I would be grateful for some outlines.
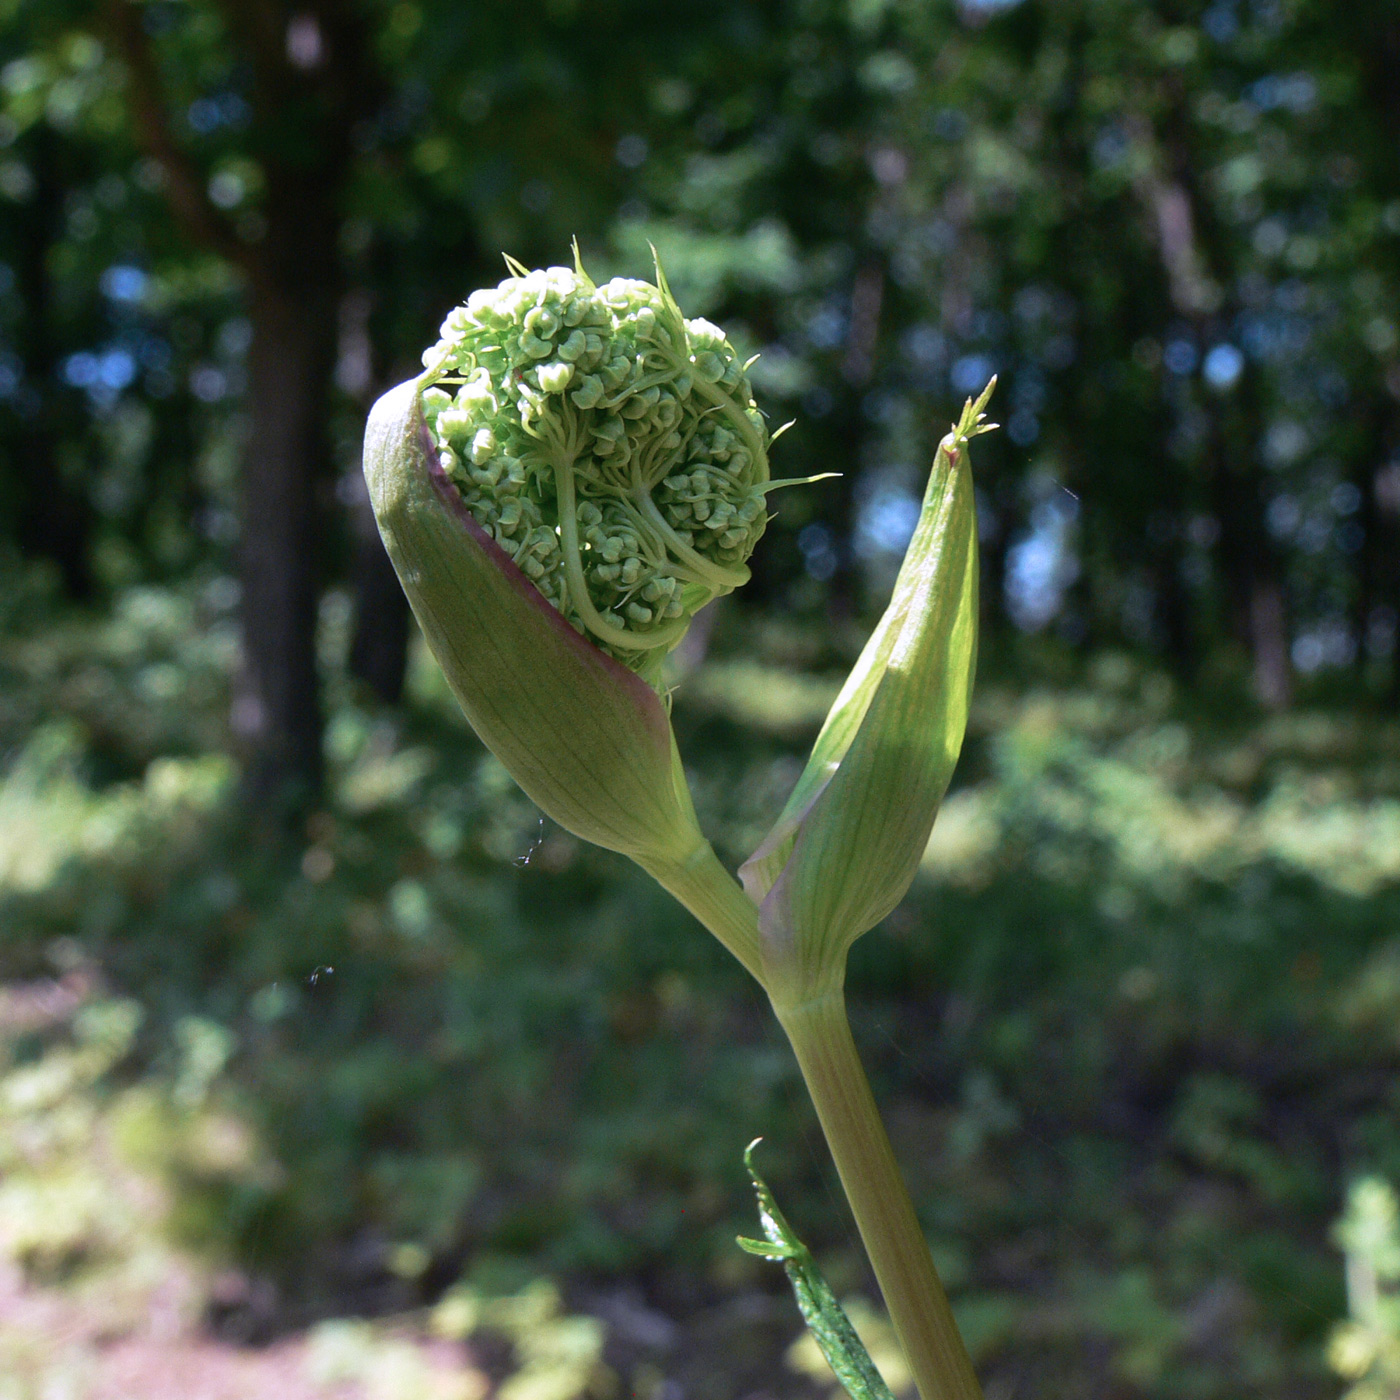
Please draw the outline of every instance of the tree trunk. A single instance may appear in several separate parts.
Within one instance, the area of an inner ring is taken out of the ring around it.
[[[1252,689],[1257,701],[1268,710],[1286,709],[1292,700],[1293,682],[1282,562],[1263,525],[1263,491],[1258,471],[1251,459],[1251,447],[1260,437],[1257,393],[1252,372],[1247,371],[1237,393],[1244,402],[1234,422],[1227,426],[1219,406],[1212,414],[1207,449],[1207,466],[1215,510],[1221,526],[1220,549],[1225,585],[1235,634],[1248,650],[1252,666]]]
[[[1204,464],[1220,527],[1220,555],[1236,634],[1251,654],[1254,697],[1267,709],[1283,709],[1291,703],[1293,678],[1290,658],[1284,570],[1262,521],[1266,488],[1256,460],[1264,419],[1256,371],[1248,367],[1232,392],[1234,408],[1224,396],[1209,395],[1201,406],[1209,423]],[[1163,119],[1162,147],[1168,169],[1144,176],[1141,187],[1155,218],[1163,264],[1174,309],[1191,324],[1201,348],[1222,337],[1240,309],[1227,298],[1220,306],[1219,286],[1230,286],[1228,241],[1201,190],[1183,91],[1173,82],[1173,99]]]
[[[1190,604],[1182,574],[1183,557],[1178,538],[1174,537],[1161,545],[1152,574],[1155,582],[1156,610],[1161,636],[1175,673],[1189,685],[1193,682],[1197,671],[1197,659]]]
[[[1358,616],[1358,633],[1362,646],[1366,645],[1373,617],[1380,621],[1374,610],[1381,609],[1389,613],[1390,652],[1384,698],[1389,707],[1400,707],[1400,637],[1395,637],[1396,620],[1400,618],[1400,483],[1397,479],[1400,448],[1400,412],[1393,399],[1383,406],[1381,425],[1374,440],[1369,470],[1363,474],[1363,526],[1366,530],[1366,546],[1371,562],[1365,611]]]
[[[1397,407],[1396,363],[1391,362],[1388,382],[1373,387],[1376,422],[1375,456],[1358,482],[1363,492],[1362,526],[1366,530],[1360,591],[1367,605],[1358,618],[1358,630],[1363,646],[1371,620],[1371,604],[1391,610],[1392,618],[1400,614],[1400,503],[1396,502],[1392,478],[1375,475],[1378,469],[1386,472],[1400,450],[1400,411]],[[1373,144],[1363,187],[1380,199],[1398,192],[1393,134],[1400,122],[1400,19],[1394,13],[1377,16],[1371,6],[1346,15],[1351,46],[1357,57],[1361,76],[1360,101],[1370,110],[1380,114],[1377,131],[1392,135]],[[1392,643],[1385,700],[1392,708],[1400,707],[1400,641]],[[1393,255],[1389,261],[1390,278],[1396,276]],[[1375,496],[1379,486],[1385,501]]]
[[[294,809],[315,798],[322,779],[321,728],[316,660],[318,539],[317,481],[326,458],[327,398],[335,351],[335,300],[333,288],[306,282],[294,292],[282,279],[256,275],[250,280],[248,306],[253,331],[249,362],[249,434],[242,476],[240,567],[242,590],[244,669],[233,713],[234,731],[247,748],[246,790],[254,801],[274,800]]]
[[[393,706],[401,700],[407,667],[407,650],[411,631],[409,605],[380,536],[363,475],[356,464],[339,483],[338,491],[347,510],[353,544],[354,629],[347,663],[350,676],[363,683],[380,702]],[[335,375],[339,390],[353,397],[365,418],[372,405],[380,379],[371,332],[372,295],[359,287],[344,296],[340,306],[338,360]],[[404,365],[388,382],[398,382],[418,372],[418,365]]]
[[[1274,575],[1256,572],[1253,578],[1249,609],[1249,631],[1253,664],[1253,686],[1256,697],[1265,708],[1276,711],[1287,708],[1292,698],[1292,674],[1289,655],[1287,622],[1282,585]]]
[[[64,183],[58,166],[60,150],[52,128],[41,122],[34,137],[35,195],[22,223],[17,271],[24,305],[23,346],[26,374],[34,389],[23,424],[18,462],[21,494],[19,536],[25,553],[50,559],[56,566],[69,599],[89,602],[95,591],[89,552],[93,513],[86,495],[63,476],[56,451],[59,424],[67,409],[58,400],[58,360],[51,322],[53,291],[49,257],[64,219]]]
[[[409,605],[379,534],[368,495],[362,480],[351,509],[355,546],[353,564],[355,603],[355,625],[348,663],[351,675],[363,682],[382,703],[395,704],[401,699],[406,674],[407,650],[411,630]]]
[[[175,139],[158,61],[137,5],[113,0],[108,11],[112,33],[128,67],[130,109],[137,137],[164,169],[169,207],[188,236],[243,269],[252,331],[248,390],[249,434],[240,484],[243,668],[231,717],[246,754],[245,791],[260,814],[272,803],[289,814],[316,800],[322,780],[321,728],[315,648],[318,594],[319,484],[329,480],[327,418],[336,351],[341,270],[338,238],[343,187],[352,156],[350,132],[384,97],[384,83],[374,64],[366,13],[333,0],[279,1],[254,5],[225,0],[220,6],[252,82],[253,130],[249,139],[262,160],[267,188],[257,225],[230,218],[208,198],[207,172]]]

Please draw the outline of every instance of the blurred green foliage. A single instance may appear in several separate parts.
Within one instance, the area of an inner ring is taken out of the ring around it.
[[[840,1294],[868,1286],[789,1058],[737,966],[626,865],[546,827],[463,726],[426,652],[416,654],[403,711],[366,709],[344,676],[348,610],[333,596],[323,618],[332,787],[292,852],[241,836],[228,762],[192,739],[218,723],[230,656],[204,644],[208,588],[123,595],[109,620],[11,629],[0,645],[7,681],[0,811],[0,922],[12,1006],[67,996],[72,1038],[10,1030],[5,1141],[38,1141],[0,1183],[5,1247],[33,1282],[78,1289],[137,1258],[121,1189],[92,1194],[118,1146],[162,1192],[167,1257],[275,1282],[275,1303],[256,1306],[194,1291],[194,1307],[240,1336],[304,1316],[408,1312],[441,1298],[438,1328],[466,1327],[470,1297],[442,1290],[465,1269],[473,1298],[506,1297],[543,1273],[604,1320],[617,1280],[639,1279],[651,1306],[697,1330],[679,1352],[606,1328],[600,1363],[640,1386],[668,1377],[717,1399],[757,1382],[806,1384],[781,1358],[798,1329],[769,1281],[732,1248],[748,1213],[739,1150],[763,1131],[775,1182]],[[854,1020],[960,1317],[989,1379],[1065,1395],[1326,1395],[1328,1331],[1343,1311],[1342,1268],[1327,1239],[1346,1179],[1360,1167],[1400,1175],[1393,1068],[1400,1051],[1395,842],[1400,736],[1393,725],[1310,711],[1264,721],[1202,713],[1160,673],[1122,655],[1104,655],[1083,685],[984,686],[965,762],[910,899],[853,957]],[[733,855],[778,803],[856,633],[752,624],[735,609],[719,618],[708,659],[677,691],[675,716],[707,827]],[[394,1331],[340,1323],[312,1339],[327,1369],[410,1366]],[[153,743],[149,669],[172,667],[171,748]],[[768,1311],[708,1322],[732,1296],[774,1300]],[[101,1000],[105,984],[140,1000]]]
[[[374,393],[412,368],[449,306],[500,274],[501,248],[533,265],[564,260],[571,234],[599,276],[646,271],[653,241],[688,314],[716,315],[759,360],[754,383],[774,423],[797,417],[774,468],[792,476],[838,469],[843,479],[785,499],[749,596],[799,611],[878,604],[909,533],[911,505],[951,404],[998,372],[1004,436],[979,459],[988,633],[1001,647],[1025,631],[1074,649],[1116,645],[1155,652],[1179,678],[1246,687],[1277,706],[1294,687],[1394,696],[1400,595],[1400,190],[1391,137],[1400,112],[1400,24],[1377,0],[1211,0],[1162,8],[1098,0],[918,4],[892,0],[730,0],[684,15],[632,0],[600,8],[537,0],[496,15],[434,0],[370,0],[347,11],[272,4],[260,29],[221,0],[154,0],[134,6],[11,0],[0,18],[0,535],[53,562],[72,590],[90,597],[234,556],[243,434],[265,411],[248,377],[263,324],[247,293],[296,210],[279,193],[302,186],[340,311],[326,360],[325,450],[304,469],[352,498],[363,414]],[[354,535],[324,499],[319,573],[343,576]],[[112,20],[131,11],[139,41]]]
[[[798,419],[775,462],[778,474],[843,473],[787,494],[756,561],[756,579],[686,654],[675,698],[706,828],[732,863],[750,854],[878,610],[912,523],[909,504],[954,405],[995,369],[1005,427],[977,460],[985,569],[978,711],[956,783],[906,904],[860,943],[850,977],[858,1034],[989,1395],[1297,1398],[1335,1394],[1327,1341],[1348,1306],[1330,1231],[1348,1182],[1400,1179],[1400,24],[1383,0],[729,0],[693,8],[526,0],[503,10],[439,1],[6,0],[0,4],[0,1261],[9,1319],[26,1299],[109,1320],[114,1335],[151,1311],[163,1277],[179,1322],[259,1341],[319,1323],[307,1345],[318,1383],[399,1399],[481,1394],[531,1372],[543,1393],[722,1400],[818,1382],[778,1289],[730,1241],[747,1222],[741,1146],[761,1131],[784,1205],[842,1297],[871,1293],[788,1054],[740,972],[652,886],[621,863],[548,828],[462,724],[433,664],[414,651],[403,706],[385,708],[350,673],[353,635],[384,626],[354,520],[363,413],[374,394],[415,366],[443,313],[498,274],[501,247],[535,265],[563,259],[575,233],[599,276],[647,268],[655,242],[687,313],[720,317],[744,350],[774,422]],[[264,325],[250,274],[318,191],[299,267],[324,270],[314,521],[303,535],[324,690],[326,788],[284,842],[235,801],[244,728],[234,724],[249,387]],[[1356,1196],[1343,1243],[1353,1328],[1332,1344],[1349,1381],[1391,1386],[1384,1196]],[[0,1323],[0,1386],[85,1385],[90,1352]],[[170,148],[138,120],[136,54],[147,53]],[[347,16],[362,66],[348,85],[337,65]],[[177,214],[183,184],[219,237]]]
[[[9,1400],[104,1394],[103,1347],[117,1341],[145,1343],[154,1355],[158,1386],[176,1363],[170,1352],[196,1332],[209,1311],[249,1297],[228,1226],[240,1217],[237,1196],[274,1191],[286,1176],[256,1135],[259,1115],[226,1068],[238,1047],[235,1035],[216,1021],[186,1015],[167,1030],[168,1058],[134,1076],[129,1065],[143,1017],[136,1002],[102,996],[90,966],[73,959],[71,948],[57,956],[71,965],[60,978],[7,988],[0,995],[0,1392]],[[480,1400],[490,1392],[509,1400],[563,1400],[614,1394],[618,1380],[602,1361],[603,1326],[597,1319],[566,1314],[556,1288],[542,1279],[502,1294],[463,1280],[449,1288],[430,1311],[381,1323],[352,1319],[324,1320],[311,1329],[295,1361],[307,1395],[342,1395],[347,1384],[366,1400]],[[497,1377],[487,1376],[458,1345],[487,1334],[507,1348]],[[405,1278],[418,1277],[431,1258],[417,1242],[400,1244],[388,1257],[388,1269]]]
[[[1334,1331],[1328,1353],[1335,1371],[1356,1384],[1346,1392],[1346,1400],[1383,1400],[1400,1382],[1400,1315],[1394,1289],[1400,1278],[1400,1212],[1393,1189],[1382,1179],[1368,1176],[1355,1183],[1349,1193],[1346,1212],[1335,1231],[1338,1243],[1346,1252],[1349,1319]]]

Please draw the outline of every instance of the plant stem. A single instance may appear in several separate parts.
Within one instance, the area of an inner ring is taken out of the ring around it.
[[[878,1111],[849,1028],[842,987],[798,1004],[772,1005],[796,1055],[890,1315],[923,1400],[981,1400],[981,1392]],[[707,846],[683,866],[646,869],[727,946],[761,984],[765,983],[756,908]]]
[[[923,1400],[981,1400],[981,1392],[870,1089],[849,1029],[842,989],[796,1006],[773,1006],[795,1052],[888,1309]]]
[[[638,857],[638,864],[702,923],[740,962],[759,982],[763,982],[756,909],[737,882],[720,862],[708,842],[704,842],[684,862],[657,862]]]

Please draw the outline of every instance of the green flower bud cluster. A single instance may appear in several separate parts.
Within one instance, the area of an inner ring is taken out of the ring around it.
[[[655,685],[663,656],[679,641],[699,607],[748,581],[747,561],[767,523],[768,433],[743,366],[721,330],[704,320],[685,320],[657,267],[657,285],[622,277],[597,287],[579,266],[531,272],[512,262],[514,274],[494,289],[478,291],[445,319],[438,344],[425,353],[424,411],[444,470],[475,518],[574,627]]]

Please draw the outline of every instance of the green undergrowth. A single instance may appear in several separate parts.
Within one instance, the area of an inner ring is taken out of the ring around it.
[[[739,1298],[781,1301],[779,1280],[732,1245],[751,1224],[741,1151],[763,1134],[765,1175],[837,1292],[878,1330],[872,1292],[791,1061],[757,994],[710,940],[631,867],[544,824],[466,729],[422,654],[401,711],[371,708],[344,678],[345,604],[332,597],[323,620],[331,788],[289,847],[238,814],[223,729],[233,648],[227,585],[127,594],[103,620],[11,615],[0,650],[0,971],[14,998],[70,997],[63,1033],[7,1028],[7,1074],[108,1046],[74,1095],[93,1113],[148,1124],[138,1167],[159,1184],[168,1267],[255,1280],[235,1298],[194,1290],[200,1314],[234,1337],[261,1338],[320,1319],[420,1315],[465,1278],[480,1298],[514,1297],[534,1279],[552,1278],[573,1311],[625,1287],[693,1333],[686,1345],[633,1346],[610,1331],[596,1355],[639,1394],[676,1379],[702,1400],[816,1385],[789,1313],[750,1351],[702,1324]],[[1328,1234],[1355,1177],[1400,1180],[1400,731],[1341,711],[1203,721],[1149,666],[1104,656],[1077,682],[1043,689],[984,679],[965,758],[909,901],[854,950],[853,1020],[941,1267],[991,1394],[1199,1397],[1334,1395],[1327,1341],[1346,1309],[1341,1256]],[[709,657],[680,685],[674,717],[706,827],[731,862],[748,850],[781,804],[840,673],[846,639],[746,624],[722,617]],[[127,1224],[71,1208],[64,1238],[25,1246],[5,1223],[3,1248],[39,1283],[78,1294],[123,1265]],[[80,1132],[67,1156],[31,1158],[27,1191],[61,1193],[97,1160]],[[368,1344],[362,1323],[341,1322],[318,1341],[328,1374]]]

